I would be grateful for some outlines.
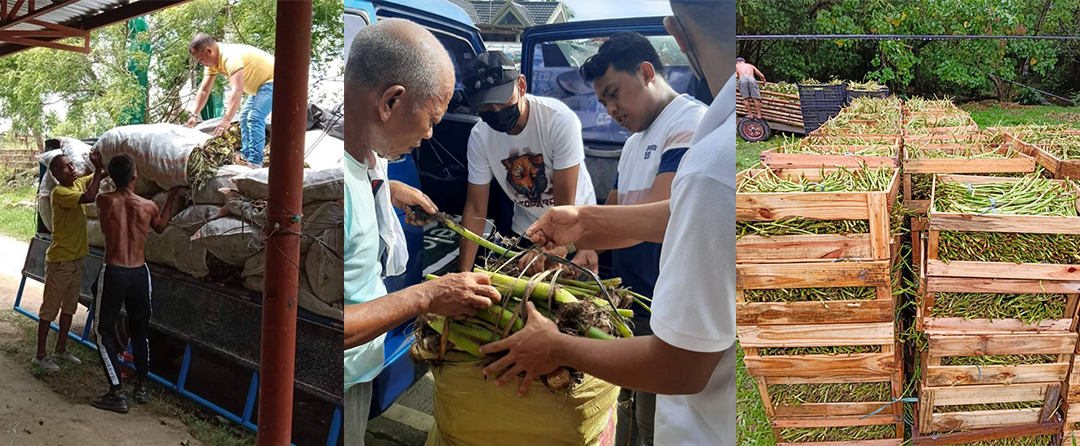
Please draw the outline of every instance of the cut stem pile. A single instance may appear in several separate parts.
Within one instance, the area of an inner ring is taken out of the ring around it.
[[[975,184],[954,182],[939,183],[936,190],[935,209],[940,212],[980,214],[1035,215],[1077,217],[1077,195],[1075,190],[1064,186],[1060,183],[1035,176],[1027,176],[1019,181],[1009,182]]]
[[[771,170],[766,169],[744,178],[737,188],[738,193],[778,193],[811,192],[866,191],[884,191],[889,188],[895,169],[885,166],[870,168],[864,166],[856,169],[839,168],[832,172],[822,173],[820,181],[809,181],[804,176],[794,180],[778,176]]]
[[[212,178],[216,176],[220,167],[232,164],[235,155],[242,147],[241,131],[238,123],[233,123],[222,135],[210,138],[204,144],[193,149],[189,156],[186,169],[187,177],[192,189],[198,189],[202,187]]]
[[[1024,324],[1035,325],[1047,320],[1064,318],[1067,296],[1059,294],[999,294],[977,293],[937,293],[930,313],[932,317],[986,318],[991,320],[1010,319],[1020,319]]]

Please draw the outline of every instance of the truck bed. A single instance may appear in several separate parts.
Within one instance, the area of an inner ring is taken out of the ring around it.
[[[201,348],[209,350],[249,370],[257,370],[259,365],[262,307],[261,294],[237,286],[199,280],[163,266],[151,264],[154,312],[150,324],[151,328]],[[343,405],[343,397],[341,352],[343,335],[343,323],[299,309],[298,313],[295,380],[297,389],[334,405]],[[31,239],[23,271],[24,276],[43,282],[46,250],[50,241],[48,235],[40,234]],[[84,258],[80,302],[88,308],[93,302],[92,285],[103,263],[103,252],[91,248],[90,255]]]

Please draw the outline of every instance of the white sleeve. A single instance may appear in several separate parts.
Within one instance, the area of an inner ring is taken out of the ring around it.
[[[484,185],[489,184],[493,177],[487,154],[484,145],[484,139],[480,134],[479,126],[484,125],[482,122],[478,122],[471,131],[467,146],[468,182],[477,185]]]
[[[548,125],[549,141],[551,145],[552,161],[552,167],[556,170],[563,170],[583,163],[585,158],[581,123],[575,114],[564,106],[562,107],[553,107],[552,119]]]
[[[699,352],[719,352],[729,349],[735,342],[735,217],[735,191],[733,187],[703,174],[690,174],[678,180],[672,189],[671,218],[665,235],[659,274],[654,293],[654,303],[651,324],[654,333],[663,341],[678,348]]]

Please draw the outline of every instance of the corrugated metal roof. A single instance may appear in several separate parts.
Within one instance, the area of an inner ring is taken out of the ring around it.
[[[93,16],[134,2],[129,0],[78,0],[37,17],[36,20],[63,25],[75,22],[87,17]],[[26,23],[21,23],[5,29],[12,30],[40,30],[45,28],[40,26]],[[24,15],[28,12],[29,2],[24,2],[18,15]],[[36,9],[42,9],[50,5],[43,5],[44,1],[40,0],[35,4]],[[62,1],[56,1],[51,4],[62,3]]]
[[[474,0],[470,2],[472,4],[477,17],[476,24],[490,24],[495,17],[494,16],[503,8],[507,1],[488,1]]]
[[[556,11],[562,4],[561,2],[541,1],[513,1],[511,7],[527,20],[526,26],[531,26],[547,24]],[[465,9],[477,25],[487,25],[492,24],[498,14],[506,5],[507,1],[467,0],[449,0]]]
[[[557,8],[561,5],[561,2],[535,1],[516,1],[514,3],[523,7],[528,13],[532,23],[536,25],[543,24],[547,24]]]
[[[47,11],[35,17],[37,21],[68,26],[88,31],[139,16],[149,14],[162,9],[171,7],[190,0],[79,0],[71,1],[55,0],[45,3],[49,0],[35,0],[35,11]],[[0,41],[0,57],[21,51],[30,47],[25,45]],[[43,30],[41,26],[28,23],[19,23],[2,29],[6,31],[30,31]],[[19,9],[19,14],[25,16],[29,9],[29,2],[24,2]],[[42,41],[55,41],[59,38],[47,38]],[[8,0],[7,5],[13,6],[14,1]]]

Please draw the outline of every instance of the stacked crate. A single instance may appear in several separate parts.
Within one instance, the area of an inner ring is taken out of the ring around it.
[[[765,121],[783,124],[799,130],[804,128],[802,112],[800,100],[798,95],[786,94],[767,90],[769,84],[762,82],[761,87],[762,117]],[[747,116],[741,92],[736,91],[736,114],[740,117]]]
[[[898,196],[899,172],[894,170],[888,190],[856,192],[738,193],[736,207],[737,222],[781,221],[794,217],[815,220],[868,220],[869,233],[768,236],[745,235],[736,244],[737,330],[748,374],[754,378],[779,444],[817,444],[801,442],[793,429],[819,428],[842,429],[876,429],[881,438],[823,443],[836,446],[849,445],[899,446],[904,434],[902,405],[891,403],[902,395],[902,359],[896,336],[895,321],[896,302],[892,290],[892,264],[897,244],[890,232],[890,211]],[[879,390],[886,388],[888,393],[872,401],[854,401],[842,393],[827,402],[790,402],[778,398],[787,389],[837,385],[874,386]],[[747,297],[766,290],[851,287],[861,290],[873,289],[866,299],[852,300],[781,301]],[[795,181],[813,183],[836,169],[786,169],[773,172]],[[769,174],[758,169],[739,172],[737,183],[755,175]],[[833,353],[845,349],[855,352]]]
[[[1074,264],[1021,263],[980,261],[975,257],[995,250],[1024,248],[1017,246],[967,246],[961,255],[954,246],[953,255],[975,260],[942,259],[943,232],[982,233],[1080,234],[1080,217],[1060,217],[997,215],[992,212],[965,214],[939,212],[934,208],[937,187],[945,183],[977,184],[1021,181],[1017,178],[952,175],[936,175],[928,214],[925,261],[921,270],[921,300],[915,325],[926,337],[925,349],[920,352],[920,383],[914,439],[916,444],[958,444],[963,441],[1013,438],[1061,433],[1059,408],[1075,401],[1080,412],[1080,399],[1074,399],[1068,390],[1069,376],[1077,348],[1076,318],[1080,286],[1080,259]],[[1064,312],[1037,324],[1017,318],[981,318],[977,315],[950,316],[941,314],[949,307],[948,298],[953,292],[992,295],[1007,309],[1009,295],[1032,294],[1063,301]],[[966,408],[957,410],[955,406],[973,406],[994,404],[1025,405],[1021,408]],[[1036,356],[1052,358],[1033,363],[1021,363]],[[995,357],[999,360],[982,362],[979,357]]]
[[[1004,141],[1017,144],[1024,153],[1035,158],[1042,167],[1055,179],[1080,179],[1080,153],[1075,153],[1071,156],[1066,155],[1065,150],[1061,145],[1050,142],[1044,142],[1030,131],[1004,131]],[[1062,131],[1056,135],[1061,143],[1068,142],[1075,146],[1080,146],[1080,129],[1071,129]]]
[[[846,97],[846,87],[843,83],[835,85],[798,85],[801,112],[805,131],[809,134],[814,131],[832,117],[837,115],[845,105]]]

